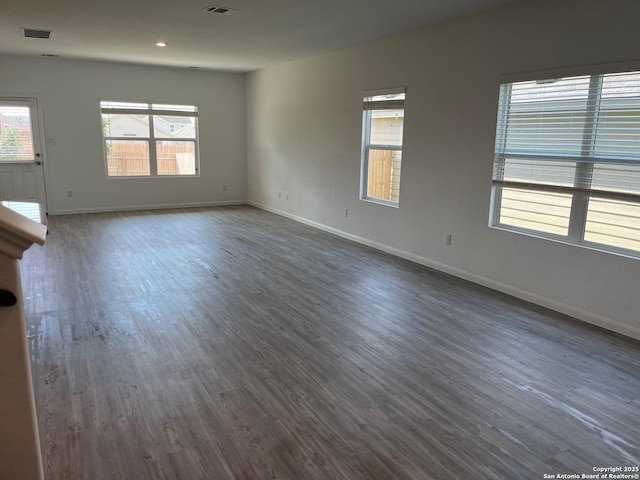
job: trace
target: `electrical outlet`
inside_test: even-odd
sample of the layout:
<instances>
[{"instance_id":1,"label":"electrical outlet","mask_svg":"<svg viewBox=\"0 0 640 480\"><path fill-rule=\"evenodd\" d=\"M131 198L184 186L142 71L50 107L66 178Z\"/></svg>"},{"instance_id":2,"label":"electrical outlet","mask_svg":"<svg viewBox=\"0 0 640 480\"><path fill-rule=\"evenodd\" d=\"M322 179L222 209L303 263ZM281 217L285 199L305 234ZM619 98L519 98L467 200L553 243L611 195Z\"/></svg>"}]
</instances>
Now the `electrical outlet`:
<instances>
[{"instance_id":1,"label":"electrical outlet","mask_svg":"<svg viewBox=\"0 0 640 480\"><path fill-rule=\"evenodd\" d=\"M344 217L348 217L348 210L346 207L344 210Z\"/></svg>"},{"instance_id":2,"label":"electrical outlet","mask_svg":"<svg viewBox=\"0 0 640 480\"><path fill-rule=\"evenodd\" d=\"M286 197L287 202L289 199L289 195L287 192Z\"/></svg>"},{"instance_id":3,"label":"electrical outlet","mask_svg":"<svg viewBox=\"0 0 640 480\"><path fill-rule=\"evenodd\" d=\"M73 192L70 190L69 189L66 193L68 199L69 198L73 197Z\"/></svg>"},{"instance_id":4,"label":"electrical outlet","mask_svg":"<svg viewBox=\"0 0 640 480\"><path fill-rule=\"evenodd\" d=\"M283 192L278 192L278 198L281 199L282 193Z\"/></svg>"},{"instance_id":5,"label":"electrical outlet","mask_svg":"<svg viewBox=\"0 0 640 480\"><path fill-rule=\"evenodd\" d=\"M452 242L452 234L447 234L445 240L445 245L447 246L451 246Z\"/></svg>"},{"instance_id":6,"label":"electrical outlet","mask_svg":"<svg viewBox=\"0 0 640 480\"><path fill-rule=\"evenodd\" d=\"M228 189L228 186L227 185L223 185L223 190L225 193Z\"/></svg>"}]
</instances>

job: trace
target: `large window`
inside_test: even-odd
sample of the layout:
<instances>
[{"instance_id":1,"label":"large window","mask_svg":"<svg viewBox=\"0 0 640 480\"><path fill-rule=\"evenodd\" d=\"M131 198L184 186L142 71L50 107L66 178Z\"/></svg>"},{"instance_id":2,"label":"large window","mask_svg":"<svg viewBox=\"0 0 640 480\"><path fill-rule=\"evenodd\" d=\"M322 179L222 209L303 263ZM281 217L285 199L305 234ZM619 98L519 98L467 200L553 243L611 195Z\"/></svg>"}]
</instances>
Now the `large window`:
<instances>
[{"instance_id":1,"label":"large window","mask_svg":"<svg viewBox=\"0 0 640 480\"><path fill-rule=\"evenodd\" d=\"M491 225L503 228L637 256L640 252L640 72L624 72L501 84L494 161Z\"/></svg>"},{"instance_id":2,"label":"large window","mask_svg":"<svg viewBox=\"0 0 640 480\"><path fill-rule=\"evenodd\" d=\"M107 176L122 177L179 176L195 176L199 173L197 126L197 106L137 103L109 102L102 101L101 105L102 125L107 171Z\"/></svg>"},{"instance_id":3,"label":"large window","mask_svg":"<svg viewBox=\"0 0 640 480\"><path fill-rule=\"evenodd\" d=\"M399 201L404 119L404 106L405 94L404 89L395 89L391 91L375 92L365 95L363 102L363 128L362 151L361 199L370 200L390 205L397 206Z\"/></svg>"}]
</instances>

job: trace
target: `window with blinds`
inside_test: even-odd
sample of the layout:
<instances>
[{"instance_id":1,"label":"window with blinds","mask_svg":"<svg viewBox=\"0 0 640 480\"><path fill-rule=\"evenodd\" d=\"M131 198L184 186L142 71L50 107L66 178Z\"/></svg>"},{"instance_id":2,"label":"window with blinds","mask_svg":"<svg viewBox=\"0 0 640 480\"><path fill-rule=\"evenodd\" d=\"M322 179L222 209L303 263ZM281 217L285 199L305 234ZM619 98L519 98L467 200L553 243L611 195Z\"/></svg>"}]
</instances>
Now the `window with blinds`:
<instances>
[{"instance_id":1,"label":"window with blinds","mask_svg":"<svg viewBox=\"0 0 640 480\"><path fill-rule=\"evenodd\" d=\"M178 105L114 102L101 101L100 106L107 173L109 177L197 176L199 171L198 158L198 136L197 131L198 109L192 105Z\"/></svg>"},{"instance_id":2,"label":"window with blinds","mask_svg":"<svg viewBox=\"0 0 640 480\"><path fill-rule=\"evenodd\" d=\"M403 135L405 90L400 89L372 92L363 97L363 119L361 187L361 199L369 200L397 207L399 201Z\"/></svg>"},{"instance_id":3,"label":"window with blinds","mask_svg":"<svg viewBox=\"0 0 640 480\"><path fill-rule=\"evenodd\" d=\"M0 162L32 162L35 160L33 136L33 129L31 124L32 112L31 113L32 106L29 102L19 101L0 101Z\"/></svg>"},{"instance_id":4,"label":"window with blinds","mask_svg":"<svg viewBox=\"0 0 640 480\"><path fill-rule=\"evenodd\" d=\"M565 241L636 255L640 252L640 72L623 72L501 84L496 136L493 176L492 226L561 239Z\"/></svg>"}]
</instances>

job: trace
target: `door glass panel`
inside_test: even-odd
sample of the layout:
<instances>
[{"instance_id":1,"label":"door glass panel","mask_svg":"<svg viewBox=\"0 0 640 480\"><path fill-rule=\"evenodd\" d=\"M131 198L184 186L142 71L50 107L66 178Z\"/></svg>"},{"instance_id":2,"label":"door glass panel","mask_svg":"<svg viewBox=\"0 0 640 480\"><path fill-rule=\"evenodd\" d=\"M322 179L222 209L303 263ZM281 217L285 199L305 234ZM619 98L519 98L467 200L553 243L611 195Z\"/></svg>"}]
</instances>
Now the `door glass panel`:
<instances>
[{"instance_id":1,"label":"door glass panel","mask_svg":"<svg viewBox=\"0 0 640 480\"><path fill-rule=\"evenodd\" d=\"M7 105L0 104L0 161L6 162L27 161L34 159L34 152L31 114L29 106Z\"/></svg>"}]
</instances>

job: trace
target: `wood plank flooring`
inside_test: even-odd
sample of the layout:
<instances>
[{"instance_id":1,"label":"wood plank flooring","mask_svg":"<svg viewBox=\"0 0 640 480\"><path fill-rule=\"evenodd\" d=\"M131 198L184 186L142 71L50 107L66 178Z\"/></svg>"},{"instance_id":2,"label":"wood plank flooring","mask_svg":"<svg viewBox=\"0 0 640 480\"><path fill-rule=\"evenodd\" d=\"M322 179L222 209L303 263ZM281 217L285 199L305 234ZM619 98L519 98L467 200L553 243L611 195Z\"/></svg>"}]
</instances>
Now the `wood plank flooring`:
<instances>
[{"instance_id":1,"label":"wood plank flooring","mask_svg":"<svg viewBox=\"0 0 640 480\"><path fill-rule=\"evenodd\" d=\"M544 474L590 474L597 466L636 466L640 464L640 343L605 331L251 207L218 208L51 217L47 245L29 250L21 264L40 432L47 480L273 479L294 480L337 479L542 479Z\"/></svg>"}]
</instances>

